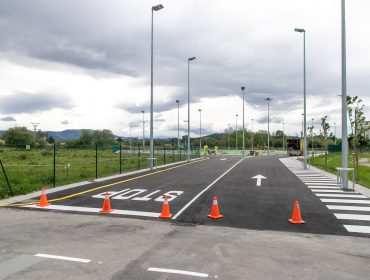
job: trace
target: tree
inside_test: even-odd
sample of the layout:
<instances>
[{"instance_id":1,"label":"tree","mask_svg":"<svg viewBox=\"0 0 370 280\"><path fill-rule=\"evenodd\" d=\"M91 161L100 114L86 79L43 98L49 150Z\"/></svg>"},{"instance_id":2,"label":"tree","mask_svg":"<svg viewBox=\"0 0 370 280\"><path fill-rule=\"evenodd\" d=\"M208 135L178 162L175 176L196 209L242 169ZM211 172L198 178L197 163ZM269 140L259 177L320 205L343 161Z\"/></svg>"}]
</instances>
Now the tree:
<instances>
[{"instance_id":1,"label":"tree","mask_svg":"<svg viewBox=\"0 0 370 280\"><path fill-rule=\"evenodd\" d=\"M35 140L31 132L26 129L28 128L24 127L16 127L14 128L10 128L4 133L3 138L5 140L6 144L13 145L27 145L34 144Z\"/></svg>"},{"instance_id":2,"label":"tree","mask_svg":"<svg viewBox=\"0 0 370 280\"><path fill-rule=\"evenodd\" d=\"M94 144L101 146L114 144L114 136L111 130L103 129L105 130L95 130L92 134L92 139Z\"/></svg>"},{"instance_id":3,"label":"tree","mask_svg":"<svg viewBox=\"0 0 370 280\"><path fill-rule=\"evenodd\" d=\"M364 104L361 104L362 100L357 97L359 96L350 97L352 96L347 96L347 107L351 128L352 134L351 132L352 143L354 151L355 157L354 161L355 177L357 181L359 178L359 174L358 169L359 165L358 152L357 148L360 144L363 133L370 128L367 124L363 110L364 110Z\"/></svg>"},{"instance_id":4,"label":"tree","mask_svg":"<svg viewBox=\"0 0 370 280\"><path fill-rule=\"evenodd\" d=\"M325 170L327 170L327 158L328 150L327 152L328 144L328 134L330 127L329 123L327 121L327 116L323 116L325 117L321 118L321 127L320 134L323 140L323 144L325 151Z\"/></svg>"}]
</instances>

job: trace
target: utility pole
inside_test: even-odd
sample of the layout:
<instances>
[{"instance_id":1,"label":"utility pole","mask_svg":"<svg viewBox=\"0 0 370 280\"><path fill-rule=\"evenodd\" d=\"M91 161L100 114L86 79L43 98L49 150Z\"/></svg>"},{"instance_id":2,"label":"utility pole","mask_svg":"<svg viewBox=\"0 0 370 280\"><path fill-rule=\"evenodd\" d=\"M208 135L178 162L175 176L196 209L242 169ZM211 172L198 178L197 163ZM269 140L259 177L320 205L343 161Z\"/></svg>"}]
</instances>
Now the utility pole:
<instances>
[{"instance_id":1,"label":"utility pole","mask_svg":"<svg viewBox=\"0 0 370 280\"><path fill-rule=\"evenodd\" d=\"M35 143L37 139L36 134L38 125L40 125L40 123L31 122L31 123L33 126L34 127L35 141Z\"/></svg>"}]
</instances>

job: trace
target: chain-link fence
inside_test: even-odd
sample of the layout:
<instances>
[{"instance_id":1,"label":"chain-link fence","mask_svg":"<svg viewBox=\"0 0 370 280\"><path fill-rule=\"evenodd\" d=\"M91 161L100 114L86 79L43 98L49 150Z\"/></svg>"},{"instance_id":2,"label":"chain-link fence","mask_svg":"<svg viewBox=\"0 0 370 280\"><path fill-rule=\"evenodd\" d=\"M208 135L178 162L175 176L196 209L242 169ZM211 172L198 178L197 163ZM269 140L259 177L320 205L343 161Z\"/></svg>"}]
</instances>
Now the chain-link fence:
<instances>
[{"instance_id":1,"label":"chain-link fence","mask_svg":"<svg viewBox=\"0 0 370 280\"><path fill-rule=\"evenodd\" d=\"M24 194L40 189L42 185L49 187L53 187L83 181L90 180L135 170L148 168L150 155L149 147L138 146L130 148L122 145L108 146L73 146L57 144L42 147L22 146L12 146L4 145L0 146L0 198L4 198L10 196ZM186 160L187 156L187 151L182 148L175 148L163 146L154 148L154 158L157 158L157 166ZM195 158L200 157L199 149L191 149L191 158Z\"/></svg>"}]
</instances>

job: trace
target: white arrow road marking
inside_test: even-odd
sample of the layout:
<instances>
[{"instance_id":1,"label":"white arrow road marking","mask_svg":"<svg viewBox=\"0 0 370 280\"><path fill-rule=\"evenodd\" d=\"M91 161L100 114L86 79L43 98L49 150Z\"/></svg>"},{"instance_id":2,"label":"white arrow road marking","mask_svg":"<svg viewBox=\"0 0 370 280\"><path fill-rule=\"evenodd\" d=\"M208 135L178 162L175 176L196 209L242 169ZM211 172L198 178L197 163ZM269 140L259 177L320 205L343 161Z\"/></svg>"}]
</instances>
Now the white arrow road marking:
<instances>
[{"instance_id":1,"label":"white arrow road marking","mask_svg":"<svg viewBox=\"0 0 370 280\"><path fill-rule=\"evenodd\" d=\"M257 179L256 187L257 186L261 186L261 183L262 179L268 179L262 175L257 175L251 178L253 179Z\"/></svg>"}]
</instances>

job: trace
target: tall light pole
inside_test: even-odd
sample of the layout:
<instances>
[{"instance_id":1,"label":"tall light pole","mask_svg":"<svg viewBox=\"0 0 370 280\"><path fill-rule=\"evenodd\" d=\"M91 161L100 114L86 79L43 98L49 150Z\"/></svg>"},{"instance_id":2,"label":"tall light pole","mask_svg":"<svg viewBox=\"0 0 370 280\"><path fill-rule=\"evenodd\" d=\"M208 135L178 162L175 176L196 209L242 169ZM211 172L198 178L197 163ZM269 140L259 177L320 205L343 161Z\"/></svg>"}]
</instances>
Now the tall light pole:
<instances>
[{"instance_id":1,"label":"tall light pole","mask_svg":"<svg viewBox=\"0 0 370 280\"><path fill-rule=\"evenodd\" d=\"M285 123L283 121L282 125L283 123L283 141L282 145L283 143L282 147L283 145L283 150L285 150L285 144L284 146L285 142L284 139L285 141L284 136L284 127Z\"/></svg>"},{"instance_id":2,"label":"tall light pole","mask_svg":"<svg viewBox=\"0 0 370 280\"><path fill-rule=\"evenodd\" d=\"M151 95L150 116L150 158L149 162L150 170L153 170L154 147L153 132L153 17L154 11L158 11L162 9L163 9L163 5L159 4L160 5L152 6L151 11Z\"/></svg>"},{"instance_id":3,"label":"tall light pole","mask_svg":"<svg viewBox=\"0 0 370 280\"><path fill-rule=\"evenodd\" d=\"M269 130L270 132L269 127L269 118L270 120L269 115L269 104L271 100L272 102L272 99L270 98L266 98L265 101L267 101L268 105L268 142L267 140L268 144L268 156L269 154L270 147L269 144L269 137L270 133Z\"/></svg>"},{"instance_id":4,"label":"tall light pole","mask_svg":"<svg viewBox=\"0 0 370 280\"><path fill-rule=\"evenodd\" d=\"M201 114L202 110L200 109L198 109L198 110L200 114L200 136L199 140L200 150L200 155L202 151L202 147L201 140L202 135L201 131L202 133L201 118Z\"/></svg>"},{"instance_id":5,"label":"tall light pole","mask_svg":"<svg viewBox=\"0 0 370 280\"><path fill-rule=\"evenodd\" d=\"M238 114L236 114L236 129L235 130L236 134L235 132L236 140L236 152L238 150L237 139L237 122Z\"/></svg>"},{"instance_id":6,"label":"tall light pole","mask_svg":"<svg viewBox=\"0 0 370 280\"><path fill-rule=\"evenodd\" d=\"M341 0L341 43L342 49L341 47L342 59L341 63L342 73L342 110L342 145L342 168L348 168L348 150L347 127L347 96L346 73L346 38L345 15L345 0ZM348 172L342 172L342 177L341 179L343 189L348 189Z\"/></svg>"},{"instance_id":7,"label":"tall light pole","mask_svg":"<svg viewBox=\"0 0 370 280\"><path fill-rule=\"evenodd\" d=\"M230 123L228 123L228 151L230 151Z\"/></svg>"},{"instance_id":8,"label":"tall light pole","mask_svg":"<svg viewBox=\"0 0 370 280\"><path fill-rule=\"evenodd\" d=\"M184 121L184 134L186 137L186 131L187 131L186 127L187 127L186 123L189 121L185 120ZM187 144L187 140L185 137L184 142L184 147L186 151L187 149L186 148ZM188 138L188 135L187 136Z\"/></svg>"},{"instance_id":9,"label":"tall light pole","mask_svg":"<svg viewBox=\"0 0 370 280\"><path fill-rule=\"evenodd\" d=\"M244 107L245 103L244 105L245 87L243 86L242 85L241 89L243 93L243 138L242 143L243 147L243 151L242 153L244 157L245 154L245 125L244 114L245 110Z\"/></svg>"},{"instance_id":10,"label":"tall light pole","mask_svg":"<svg viewBox=\"0 0 370 280\"><path fill-rule=\"evenodd\" d=\"M179 100L176 100L176 102L178 105L178 136L177 139L178 137L177 145L177 149L179 153L180 142L179 135L179 102L180 104Z\"/></svg>"},{"instance_id":11,"label":"tall light pole","mask_svg":"<svg viewBox=\"0 0 370 280\"><path fill-rule=\"evenodd\" d=\"M254 134L253 125L254 119L253 118L251 119L252 123L252 135L251 139L252 137L251 142L251 149L253 152L254 146L254 142L253 144L254 140Z\"/></svg>"},{"instance_id":12,"label":"tall light pole","mask_svg":"<svg viewBox=\"0 0 370 280\"><path fill-rule=\"evenodd\" d=\"M304 115L302 112L301 116L302 114L302 118L301 133L301 138L303 138L304 132Z\"/></svg>"},{"instance_id":13,"label":"tall light pole","mask_svg":"<svg viewBox=\"0 0 370 280\"><path fill-rule=\"evenodd\" d=\"M303 81L304 101L304 125L303 129L304 143L304 169L307 169L307 142L306 123L306 115L307 117L306 110L306 63L305 44L305 29L295 28L295 31L301 33L303 33Z\"/></svg>"},{"instance_id":14,"label":"tall light pole","mask_svg":"<svg viewBox=\"0 0 370 280\"><path fill-rule=\"evenodd\" d=\"M188 140L187 159L189 162L191 153L190 146L190 61L197 59L195 58L197 57L190 57L192 58L188 58Z\"/></svg>"},{"instance_id":15,"label":"tall light pole","mask_svg":"<svg viewBox=\"0 0 370 280\"><path fill-rule=\"evenodd\" d=\"M145 153L145 124L144 113L145 113L143 109L141 112L143 116L143 141L142 139L143 145L143 153Z\"/></svg>"}]
</instances>

